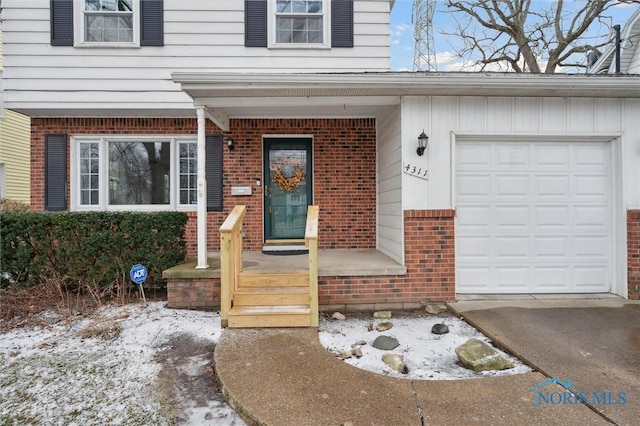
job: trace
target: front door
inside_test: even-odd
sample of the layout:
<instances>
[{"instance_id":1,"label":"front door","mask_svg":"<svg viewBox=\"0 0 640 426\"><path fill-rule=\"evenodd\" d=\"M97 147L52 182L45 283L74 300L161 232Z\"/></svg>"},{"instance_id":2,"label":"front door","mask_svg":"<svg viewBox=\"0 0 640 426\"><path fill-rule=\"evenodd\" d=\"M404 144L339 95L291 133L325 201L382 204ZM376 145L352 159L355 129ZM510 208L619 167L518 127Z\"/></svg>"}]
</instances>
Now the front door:
<instances>
[{"instance_id":1,"label":"front door","mask_svg":"<svg viewBox=\"0 0 640 426\"><path fill-rule=\"evenodd\" d=\"M264 177L265 189L264 194L265 200L264 205L265 243L288 243L304 239L306 222L307 208L312 202L311 166L312 162L312 138L264 138Z\"/></svg>"}]
</instances>

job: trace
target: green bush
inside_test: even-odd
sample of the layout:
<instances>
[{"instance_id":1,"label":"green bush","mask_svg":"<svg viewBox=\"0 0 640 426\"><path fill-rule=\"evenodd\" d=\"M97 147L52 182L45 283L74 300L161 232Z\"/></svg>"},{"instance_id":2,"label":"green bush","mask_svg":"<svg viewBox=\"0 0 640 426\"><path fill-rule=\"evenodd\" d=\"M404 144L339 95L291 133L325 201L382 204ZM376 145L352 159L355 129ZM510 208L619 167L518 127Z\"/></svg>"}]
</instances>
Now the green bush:
<instances>
[{"instance_id":1,"label":"green bush","mask_svg":"<svg viewBox=\"0 0 640 426\"><path fill-rule=\"evenodd\" d=\"M99 212L5 212L0 217L0 270L2 281L0 287L17 286L31 286L50 283L53 279L62 291L80 291L87 290L101 297L111 293L119 293L130 286L129 269L139 262L147 267L150 275L144 286L161 284L162 271L185 260L186 253L184 230L187 218L185 213L171 212L147 213L119 212L115 213Z\"/></svg>"}]
</instances>

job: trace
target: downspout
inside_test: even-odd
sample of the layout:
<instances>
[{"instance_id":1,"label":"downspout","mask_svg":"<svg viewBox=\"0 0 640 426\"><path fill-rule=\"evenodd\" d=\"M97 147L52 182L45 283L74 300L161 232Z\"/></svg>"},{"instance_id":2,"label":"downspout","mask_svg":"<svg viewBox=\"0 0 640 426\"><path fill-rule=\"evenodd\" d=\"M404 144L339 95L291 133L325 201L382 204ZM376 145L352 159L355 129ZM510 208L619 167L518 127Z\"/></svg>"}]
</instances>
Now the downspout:
<instances>
[{"instance_id":1,"label":"downspout","mask_svg":"<svg viewBox=\"0 0 640 426\"><path fill-rule=\"evenodd\" d=\"M620 55L621 51L621 47L620 32L621 28L620 25L615 25L613 26L615 33L615 74L620 74L621 70L620 71L621 64Z\"/></svg>"},{"instance_id":2,"label":"downspout","mask_svg":"<svg viewBox=\"0 0 640 426\"><path fill-rule=\"evenodd\" d=\"M205 143L206 139L205 130L205 111L204 107L200 106L196 108L197 114L197 206L197 264L196 269L207 269L209 266L207 262L207 213L206 180L205 170L206 156Z\"/></svg>"}]
</instances>

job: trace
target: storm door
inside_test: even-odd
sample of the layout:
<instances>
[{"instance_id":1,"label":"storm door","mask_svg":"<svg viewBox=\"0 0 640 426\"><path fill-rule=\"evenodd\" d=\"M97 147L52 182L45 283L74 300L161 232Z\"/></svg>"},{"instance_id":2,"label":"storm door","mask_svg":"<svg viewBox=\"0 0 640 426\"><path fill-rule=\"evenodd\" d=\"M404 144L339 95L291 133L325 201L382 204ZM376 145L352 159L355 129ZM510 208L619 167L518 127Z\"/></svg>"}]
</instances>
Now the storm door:
<instances>
[{"instance_id":1,"label":"storm door","mask_svg":"<svg viewBox=\"0 0 640 426\"><path fill-rule=\"evenodd\" d=\"M264 182L265 186L264 197L264 223L265 243L279 244L299 241L304 239L306 222L307 208L312 202L312 142L311 138L264 138Z\"/></svg>"}]
</instances>

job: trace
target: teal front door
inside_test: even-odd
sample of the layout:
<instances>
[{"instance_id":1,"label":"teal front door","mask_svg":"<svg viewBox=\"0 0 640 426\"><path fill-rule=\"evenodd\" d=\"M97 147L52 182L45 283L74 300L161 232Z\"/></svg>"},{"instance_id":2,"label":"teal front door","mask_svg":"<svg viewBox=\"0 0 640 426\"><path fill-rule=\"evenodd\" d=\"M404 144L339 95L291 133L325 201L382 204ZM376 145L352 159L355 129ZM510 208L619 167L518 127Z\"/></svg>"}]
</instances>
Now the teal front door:
<instances>
[{"instance_id":1,"label":"teal front door","mask_svg":"<svg viewBox=\"0 0 640 426\"><path fill-rule=\"evenodd\" d=\"M264 205L265 243L280 243L291 242L304 239L306 222L307 208L312 202L312 182L311 178L312 152L312 138L264 138L264 181L265 185L264 198Z\"/></svg>"}]
</instances>

